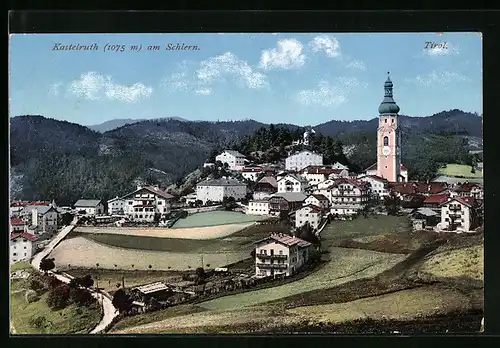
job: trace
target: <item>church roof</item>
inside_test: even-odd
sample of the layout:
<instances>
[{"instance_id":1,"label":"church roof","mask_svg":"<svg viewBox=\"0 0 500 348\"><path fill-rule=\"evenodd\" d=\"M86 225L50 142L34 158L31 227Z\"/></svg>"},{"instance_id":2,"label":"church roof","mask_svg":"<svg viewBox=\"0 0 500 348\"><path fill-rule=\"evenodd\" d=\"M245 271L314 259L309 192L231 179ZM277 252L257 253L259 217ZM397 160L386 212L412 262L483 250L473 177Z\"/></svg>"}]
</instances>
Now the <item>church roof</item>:
<instances>
[{"instance_id":1,"label":"church roof","mask_svg":"<svg viewBox=\"0 0 500 348\"><path fill-rule=\"evenodd\" d=\"M382 102L379 107L379 114L383 115L384 114L397 114L400 110L399 106L396 104L393 98L393 94L392 92L393 88L393 84L389 76L388 76L386 81L384 84L385 93L384 98Z\"/></svg>"}]
</instances>

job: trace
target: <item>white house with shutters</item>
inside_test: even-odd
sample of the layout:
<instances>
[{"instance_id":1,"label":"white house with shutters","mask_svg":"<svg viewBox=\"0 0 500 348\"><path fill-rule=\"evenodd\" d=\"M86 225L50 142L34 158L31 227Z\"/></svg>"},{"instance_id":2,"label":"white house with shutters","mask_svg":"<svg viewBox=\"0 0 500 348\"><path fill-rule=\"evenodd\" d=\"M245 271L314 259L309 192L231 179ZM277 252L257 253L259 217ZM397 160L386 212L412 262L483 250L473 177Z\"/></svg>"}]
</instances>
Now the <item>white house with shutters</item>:
<instances>
[{"instance_id":1,"label":"white house with shutters","mask_svg":"<svg viewBox=\"0 0 500 348\"><path fill-rule=\"evenodd\" d=\"M449 200L441 206L441 221L440 226L442 230L460 231L467 232L476 227L476 213L475 209L476 205L476 200L472 197L459 197L457 196Z\"/></svg>"},{"instance_id":2,"label":"white house with shutters","mask_svg":"<svg viewBox=\"0 0 500 348\"><path fill-rule=\"evenodd\" d=\"M33 252L35 249L34 243L37 241L37 237L33 234L22 232L21 233L15 232L10 235L10 264L22 261L29 261L33 255Z\"/></svg>"},{"instance_id":3,"label":"white house with shutters","mask_svg":"<svg viewBox=\"0 0 500 348\"><path fill-rule=\"evenodd\" d=\"M304 150L300 152L292 155L286 158L285 163L285 169L288 171L299 171L304 168L308 166L319 166L323 165L323 156L308 150Z\"/></svg>"},{"instance_id":4,"label":"white house with shutters","mask_svg":"<svg viewBox=\"0 0 500 348\"><path fill-rule=\"evenodd\" d=\"M278 275L289 276L297 272L306 264L309 259L309 255L312 244L299 238L281 234L272 234L272 235L255 243L255 264L257 277L265 277Z\"/></svg>"},{"instance_id":5,"label":"white house with shutters","mask_svg":"<svg viewBox=\"0 0 500 348\"><path fill-rule=\"evenodd\" d=\"M223 178L221 179L206 180L197 184L196 192L197 200L201 200L205 205L208 201L215 202L222 202L225 197L233 197L236 201L241 200L245 198L247 193L247 185L234 179L228 178Z\"/></svg>"},{"instance_id":6,"label":"white house with shutters","mask_svg":"<svg viewBox=\"0 0 500 348\"><path fill-rule=\"evenodd\" d=\"M305 205L314 205L319 207L324 210L328 210L330 205L330 203L327 197L321 194L312 194L307 197L305 201Z\"/></svg>"},{"instance_id":7,"label":"white house with shutters","mask_svg":"<svg viewBox=\"0 0 500 348\"><path fill-rule=\"evenodd\" d=\"M221 153L221 154L216 156L216 162L219 161L223 163L227 163L229 168L229 169L234 170L242 169L247 161L246 157L242 154L237 151L231 150L226 150Z\"/></svg>"},{"instance_id":8,"label":"white house with shutters","mask_svg":"<svg viewBox=\"0 0 500 348\"><path fill-rule=\"evenodd\" d=\"M288 174L278 180L278 193L291 192L299 192L304 193L309 186L307 179L294 174Z\"/></svg>"},{"instance_id":9,"label":"white house with shutters","mask_svg":"<svg viewBox=\"0 0 500 348\"><path fill-rule=\"evenodd\" d=\"M126 204L125 200L117 196L116 197L111 199L107 201L108 213L108 214L113 215L119 215L124 214L125 203Z\"/></svg>"},{"instance_id":10,"label":"white house with shutters","mask_svg":"<svg viewBox=\"0 0 500 348\"><path fill-rule=\"evenodd\" d=\"M270 204L269 200L264 199L262 200L253 200L248 203L248 207L246 213L246 214L251 215L270 215Z\"/></svg>"},{"instance_id":11,"label":"white house with shutters","mask_svg":"<svg viewBox=\"0 0 500 348\"><path fill-rule=\"evenodd\" d=\"M295 213L295 227L300 228L307 223L311 226L313 230L317 230L319 227L323 218L323 209L317 205L308 204L299 209Z\"/></svg>"},{"instance_id":12,"label":"white house with shutters","mask_svg":"<svg viewBox=\"0 0 500 348\"><path fill-rule=\"evenodd\" d=\"M390 195L390 191L388 185L388 181L385 179L375 175L363 175L359 177L358 178L359 181L366 182L370 184L372 196L380 199L384 199L384 198L389 196Z\"/></svg>"},{"instance_id":13,"label":"white house with shutters","mask_svg":"<svg viewBox=\"0 0 500 348\"><path fill-rule=\"evenodd\" d=\"M75 210L79 213L83 213L87 216L96 216L103 215L105 211L104 205L101 200L100 200L79 199L74 205Z\"/></svg>"},{"instance_id":14,"label":"white house with shutters","mask_svg":"<svg viewBox=\"0 0 500 348\"><path fill-rule=\"evenodd\" d=\"M338 162L337 162L330 167L333 169L341 169L341 170L343 169L348 171L349 170L348 166L342 164Z\"/></svg>"},{"instance_id":15,"label":"white house with shutters","mask_svg":"<svg viewBox=\"0 0 500 348\"><path fill-rule=\"evenodd\" d=\"M130 219L134 221L145 222L152 222L163 218L171 212L171 205L174 197L172 195L156 186L137 186L136 190L121 197L121 200L125 201L124 214Z\"/></svg>"},{"instance_id":16,"label":"white house with shutters","mask_svg":"<svg viewBox=\"0 0 500 348\"><path fill-rule=\"evenodd\" d=\"M328 198L330 202L330 213L334 216L344 217L354 215L366 205L370 199L370 188L368 183L352 179L343 178L327 183L330 185L326 186L326 182L313 193L317 194L321 194Z\"/></svg>"}]
</instances>

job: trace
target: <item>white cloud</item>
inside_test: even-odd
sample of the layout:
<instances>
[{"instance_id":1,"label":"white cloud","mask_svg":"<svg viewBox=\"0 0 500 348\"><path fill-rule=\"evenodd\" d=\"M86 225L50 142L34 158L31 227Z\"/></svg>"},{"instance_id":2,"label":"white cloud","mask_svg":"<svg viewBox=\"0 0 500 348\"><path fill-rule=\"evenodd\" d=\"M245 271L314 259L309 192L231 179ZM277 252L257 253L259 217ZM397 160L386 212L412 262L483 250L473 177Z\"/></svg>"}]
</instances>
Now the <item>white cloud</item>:
<instances>
[{"instance_id":1,"label":"white cloud","mask_svg":"<svg viewBox=\"0 0 500 348\"><path fill-rule=\"evenodd\" d=\"M51 85L50 85L49 89L49 93L54 96L58 96L60 92L61 88L63 85L63 83L62 82L58 82Z\"/></svg>"},{"instance_id":2,"label":"white cloud","mask_svg":"<svg viewBox=\"0 0 500 348\"><path fill-rule=\"evenodd\" d=\"M441 46L438 45L441 43L432 43L432 44L436 44L436 46L427 45L427 48L423 47L423 52L425 55L432 56L442 56L457 55L460 53L458 48L456 47L452 44L448 42L443 42Z\"/></svg>"},{"instance_id":3,"label":"white cloud","mask_svg":"<svg viewBox=\"0 0 500 348\"><path fill-rule=\"evenodd\" d=\"M103 100L101 99L115 100L127 102L135 102L148 97L152 94L153 89L141 83L136 83L130 86L117 84L113 82L111 76L104 76L94 72L88 72L81 75L80 78L72 82L71 83L68 89L69 92L79 97L89 100Z\"/></svg>"},{"instance_id":4,"label":"white cloud","mask_svg":"<svg viewBox=\"0 0 500 348\"><path fill-rule=\"evenodd\" d=\"M354 60L350 62L345 66L348 68L352 68L357 69L363 71L367 70L366 69L366 65L362 61L358 60Z\"/></svg>"},{"instance_id":5,"label":"white cloud","mask_svg":"<svg viewBox=\"0 0 500 348\"><path fill-rule=\"evenodd\" d=\"M187 62L183 61L178 66L177 71L170 76L164 79L161 83L162 87L169 91L186 91L190 89L192 84L192 77L188 76L188 71Z\"/></svg>"},{"instance_id":6,"label":"white cloud","mask_svg":"<svg viewBox=\"0 0 500 348\"><path fill-rule=\"evenodd\" d=\"M303 105L314 105L325 106L325 107L338 105L348 101L348 95L368 86L367 83L360 81L353 77L341 77L336 79L333 83L323 80L319 83L317 87L313 89L305 90L300 91L295 97L296 101Z\"/></svg>"},{"instance_id":7,"label":"white cloud","mask_svg":"<svg viewBox=\"0 0 500 348\"><path fill-rule=\"evenodd\" d=\"M469 78L456 72L444 71L439 72L433 71L428 74L424 75L419 75L414 78L410 79L406 79L406 82L414 84L418 86L425 86L425 87L434 85L443 86L447 85L453 82L469 81Z\"/></svg>"},{"instance_id":8,"label":"white cloud","mask_svg":"<svg viewBox=\"0 0 500 348\"><path fill-rule=\"evenodd\" d=\"M203 95L210 95L212 94L212 90L209 88L202 88L200 89L196 89L195 92L196 94Z\"/></svg>"},{"instance_id":9,"label":"white cloud","mask_svg":"<svg viewBox=\"0 0 500 348\"><path fill-rule=\"evenodd\" d=\"M283 70L299 68L303 66L305 62L305 56L303 53L303 46L297 39L285 39L277 41L277 48L262 51L259 66L263 69L269 70L272 69L285 69Z\"/></svg>"},{"instance_id":10,"label":"white cloud","mask_svg":"<svg viewBox=\"0 0 500 348\"><path fill-rule=\"evenodd\" d=\"M230 52L223 53L224 54L202 61L199 68L196 72L197 83L202 86L211 84L217 81L233 80L234 81L241 86L253 89L257 89L267 87L268 83L266 75L256 71L245 61L238 59L237 56Z\"/></svg>"},{"instance_id":11,"label":"white cloud","mask_svg":"<svg viewBox=\"0 0 500 348\"><path fill-rule=\"evenodd\" d=\"M309 45L313 52L319 52L323 51L329 57L335 58L341 56L340 46L338 40L334 37L326 35L322 35L315 37L311 42L310 40Z\"/></svg>"}]
</instances>

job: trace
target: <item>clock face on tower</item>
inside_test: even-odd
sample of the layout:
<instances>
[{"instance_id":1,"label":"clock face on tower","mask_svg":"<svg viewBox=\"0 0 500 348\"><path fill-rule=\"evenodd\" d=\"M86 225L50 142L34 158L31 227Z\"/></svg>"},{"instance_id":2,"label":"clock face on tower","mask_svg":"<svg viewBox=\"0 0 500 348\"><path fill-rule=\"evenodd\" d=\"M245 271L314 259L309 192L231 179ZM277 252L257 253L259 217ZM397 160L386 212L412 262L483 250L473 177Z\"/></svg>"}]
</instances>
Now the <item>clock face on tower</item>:
<instances>
[{"instance_id":1,"label":"clock face on tower","mask_svg":"<svg viewBox=\"0 0 500 348\"><path fill-rule=\"evenodd\" d=\"M389 147L388 146L384 146L382 149L382 154L385 156L389 155L391 151Z\"/></svg>"}]
</instances>

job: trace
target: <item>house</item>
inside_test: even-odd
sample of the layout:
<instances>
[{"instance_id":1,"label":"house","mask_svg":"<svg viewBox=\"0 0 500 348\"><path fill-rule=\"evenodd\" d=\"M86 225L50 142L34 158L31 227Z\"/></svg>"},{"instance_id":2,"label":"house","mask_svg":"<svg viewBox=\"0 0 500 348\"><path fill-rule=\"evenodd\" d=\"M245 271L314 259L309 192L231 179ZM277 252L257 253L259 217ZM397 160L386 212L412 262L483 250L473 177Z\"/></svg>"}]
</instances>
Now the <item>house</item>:
<instances>
[{"instance_id":1,"label":"house","mask_svg":"<svg viewBox=\"0 0 500 348\"><path fill-rule=\"evenodd\" d=\"M426 198L423 202L423 206L431 209L437 212L441 212L441 205L447 202L450 198L449 194L435 194L427 197Z\"/></svg>"},{"instance_id":2,"label":"house","mask_svg":"<svg viewBox=\"0 0 500 348\"><path fill-rule=\"evenodd\" d=\"M477 205L477 201L472 197L457 197L459 196L450 199L441 205L441 222L440 226L443 230L456 231L454 230L467 232L478 226L478 218L476 209Z\"/></svg>"},{"instance_id":3,"label":"house","mask_svg":"<svg viewBox=\"0 0 500 348\"><path fill-rule=\"evenodd\" d=\"M12 233L10 236L10 263L13 264L17 262L30 260L33 255L34 248L34 242L37 242L37 237L31 234L23 232L24 233Z\"/></svg>"},{"instance_id":4,"label":"house","mask_svg":"<svg viewBox=\"0 0 500 348\"><path fill-rule=\"evenodd\" d=\"M236 200L241 200L246 197L247 189L247 185L238 181L234 179L228 178L224 178L220 179L208 180L198 183L196 190L197 200L201 200L205 205L208 201L213 202L222 202L225 197L232 197Z\"/></svg>"},{"instance_id":5,"label":"house","mask_svg":"<svg viewBox=\"0 0 500 348\"><path fill-rule=\"evenodd\" d=\"M323 211L324 211L321 207L311 204L309 204L302 207L296 211L295 216L295 227L300 228L307 223L311 226L314 231L318 229L322 221L323 217Z\"/></svg>"},{"instance_id":6,"label":"house","mask_svg":"<svg viewBox=\"0 0 500 348\"><path fill-rule=\"evenodd\" d=\"M328 209L330 205L328 198L321 194L311 194L306 198L305 203L307 205L314 205L319 207L324 210Z\"/></svg>"},{"instance_id":7,"label":"house","mask_svg":"<svg viewBox=\"0 0 500 348\"><path fill-rule=\"evenodd\" d=\"M75 202L74 206L75 210L79 213L83 211L85 215L90 216L103 215L105 210L103 204L101 200L100 200L81 199L76 202Z\"/></svg>"},{"instance_id":8,"label":"house","mask_svg":"<svg viewBox=\"0 0 500 348\"><path fill-rule=\"evenodd\" d=\"M260 174L263 173L264 169L260 167L244 167L241 171L242 176L247 180L250 180L255 182Z\"/></svg>"},{"instance_id":9,"label":"house","mask_svg":"<svg viewBox=\"0 0 500 348\"><path fill-rule=\"evenodd\" d=\"M58 211L53 206L49 204L50 205L32 205L26 206L23 212L25 225L25 229L30 226L39 233L45 233L52 234L56 232L57 230Z\"/></svg>"},{"instance_id":10,"label":"house","mask_svg":"<svg viewBox=\"0 0 500 348\"><path fill-rule=\"evenodd\" d=\"M389 183L388 186L390 192L401 198L406 195L410 195L415 194L428 196L438 194L446 194L448 191L448 187L446 183L442 182L432 182L428 183L416 182L405 182L401 183Z\"/></svg>"},{"instance_id":11,"label":"house","mask_svg":"<svg viewBox=\"0 0 500 348\"><path fill-rule=\"evenodd\" d=\"M242 154L237 151L231 150L226 150L221 153L221 154L216 156L216 162L219 161L223 163L227 163L228 164L228 168L232 170L237 170L243 167L247 161L246 157Z\"/></svg>"},{"instance_id":12,"label":"house","mask_svg":"<svg viewBox=\"0 0 500 348\"><path fill-rule=\"evenodd\" d=\"M125 201L124 214L130 219L134 221L147 222L153 222L160 219L171 212L171 205L174 197L172 195L156 186L144 186L138 185L136 190L125 195L121 199Z\"/></svg>"},{"instance_id":13,"label":"house","mask_svg":"<svg viewBox=\"0 0 500 348\"><path fill-rule=\"evenodd\" d=\"M254 188L253 199L256 200L261 200L269 197L276 193L278 189L278 183L276 179L274 177L270 176L266 176L259 180L256 184Z\"/></svg>"},{"instance_id":14,"label":"house","mask_svg":"<svg viewBox=\"0 0 500 348\"><path fill-rule=\"evenodd\" d=\"M173 291L166 285L162 282L157 282L148 284L136 287L131 290L135 297L139 299L144 302L153 297L158 300L165 300L169 298L169 297L173 295Z\"/></svg>"},{"instance_id":15,"label":"house","mask_svg":"<svg viewBox=\"0 0 500 348\"><path fill-rule=\"evenodd\" d=\"M10 220L10 233L23 232L24 230L24 222L22 219L15 217L11 217Z\"/></svg>"},{"instance_id":16,"label":"house","mask_svg":"<svg viewBox=\"0 0 500 348\"><path fill-rule=\"evenodd\" d=\"M317 184L326 180L329 178L347 177L349 174L348 170L342 169L333 169L326 166L315 166L311 165L301 169L298 173L301 177L306 178L310 185Z\"/></svg>"},{"instance_id":17,"label":"house","mask_svg":"<svg viewBox=\"0 0 500 348\"><path fill-rule=\"evenodd\" d=\"M278 215L281 213L285 213L287 214L301 207L305 201L307 197L306 195L300 192L285 192L283 193L277 193L269 198L270 208L270 213L273 215Z\"/></svg>"},{"instance_id":18,"label":"house","mask_svg":"<svg viewBox=\"0 0 500 348\"><path fill-rule=\"evenodd\" d=\"M289 192L300 192L305 193L309 185L308 181L302 177L294 174L289 174L278 180L278 193Z\"/></svg>"},{"instance_id":19,"label":"house","mask_svg":"<svg viewBox=\"0 0 500 348\"><path fill-rule=\"evenodd\" d=\"M330 200L330 211L332 215L339 217L345 217L354 215L366 205L370 199L370 188L368 183L352 179L342 178L334 181L332 185L326 189L322 189L323 194Z\"/></svg>"},{"instance_id":20,"label":"house","mask_svg":"<svg viewBox=\"0 0 500 348\"><path fill-rule=\"evenodd\" d=\"M184 198L187 205L195 204L197 199L197 197L196 193L193 193L186 195Z\"/></svg>"},{"instance_id":21,"label":"house","mask_svg":"<svg viewBox=\"0 0 500 348\"><path fill-rule=\"evenodd\" d=\"M385 179L381 177L374 175L363 175L359 177L358 176L358 180L369 183L371 188L371 193L374 198L383 199L389 196L389 190L388 181Z\"/></svg>"},{"instance_id":22,"label":"house","mask_svg":"<svg viewBox=\"0 0 500 348\"><path fill-rule=\"evenodd\" d=\"M459 197L472 197L478 200L482 200L484 197L484 190L482 185L478 183L471 183L465 182L467 183L460 184L453 188L450 193L452 197L458 196Z\"/></svg>"},{"instance_id":23,"label":"house","mask_svg":"<svg viewBox=\"0 0 500 348\"><path fill-rule=\"evenodd\" d=\"M406 168L402 163L400 166L400 179L399 177L400 182L407 182L408 180L408 168ZM365 169L365 175L373 175L377 176L378 174L378 164L376 163Z\"/></svg>"},{"instance_id":24,"label":"house","mask_svg":"<svg viewBox=\"0 0 500 348\"><path fill-rule=\"evenodd\" d=\"M256 242L255 254L256 274L257 277L265 277L279 275L290 276L298 271L308 262L310 250L312 244L299 238L281 234L270 234L272 235Z\"/></svg>"},{"instance_id":25,"label":"house","mask_svg":"<svg viewBox=\"0 0 500 348\"><path fill-rule=\"evenodd\" d=\"M338 162L337 162L330 167L333 169L341 169L349 171L347 170L349 170L348 166L342 164Z\"/></svg>"},{"instance_id":26,"label":"house","mask_svg":"<svg viewBox=\"0 0 500 348\"><path fill-rule=\"evenodd\" d=\"M251 215L270 215L270 204L269 200L264 199L262 200L253 200L249 202L246 214Z\"/></svg>"},{"instance_id":27,"label":"house","mask_svg":"<svg viewBox=\"0 0 500 348\"><path fill-rule=\"evenodd\" d=\"M122 199L117 196L116 197L111 199L107 201L108 213L108 214L113 215L119 215L124 214L125 200Z\"/></svg>"},{"instance_id":28,"label":"house","mask_svg":"<svg viewBox=\"0 0 500 348\"><path fill-rule=\"evenodd\" d=\"M328 174L328 179L349 178L350 177L350 173L345 169L332 169L329 175Z\"/></svg>"},{"instance_id":29,"label":"house","mask_svg":"<svg viewBox=\"0 0 500 348\"><path fill-rule=\"evenodd\" d=\"M414 230L421 230L426 228L427 226L432 227L437 225L440 221L440 215L430 208L422 207L414 211L411 215L413 222L413 226Z\"/></svg>"},{"instance_id":30,"label":"house","mask_svg":"<svg viewBox=\"0 0 500 348\"><path fill-rule=\"evenodd\" d=\"M13 217L21 217L23 212L24 207L29 203L27 202L19 201L15 201L10 203L10 216Z\"/></svg>"},{"instance_id":31,"label":"house","mask_svg":"<svg viewBox=\"0 0 500 348\"><path fill-rule=\"evenodd\" d=\"M319 166L323 165L323 156L307 150L305 150L290 156L286 158L285 163L285 170L290 171L298 171L308 166Z\"/></svg>"}]
</instances>

